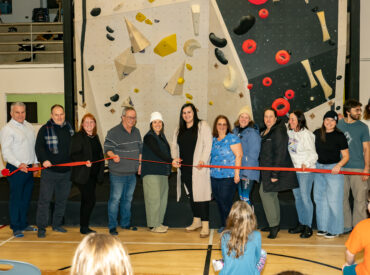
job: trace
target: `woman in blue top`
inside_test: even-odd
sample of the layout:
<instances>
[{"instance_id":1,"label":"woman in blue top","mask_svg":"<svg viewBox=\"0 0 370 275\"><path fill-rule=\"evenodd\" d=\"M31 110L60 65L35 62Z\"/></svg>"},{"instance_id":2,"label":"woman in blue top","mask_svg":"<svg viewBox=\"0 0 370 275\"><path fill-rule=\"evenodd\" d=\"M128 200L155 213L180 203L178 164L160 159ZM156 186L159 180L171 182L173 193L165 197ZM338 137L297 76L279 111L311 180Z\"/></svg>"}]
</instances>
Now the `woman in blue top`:
<instances>
[{"instance_id":1,"label":"woman in blue top","mask_svg":"<svg viewBox=\"0 0 370 275\"><path fill-rule=\"evenodd\" d=\"M224 265L219 275L237 275L244 274L253 275L260 274L257 265L259 262L261 255L261 237L260 232L256 230L257 226L256 217L251 206L243 201L236 201L232 207L227 222L227 226L221 237L221 247Z\"/></svg>"},{"instance_id":2,"label":"woman in blue top","mask_svg":"<svg viewBox=\"0 0 370 275\"><path fill-rule=\"evenodd\" d=\"M261 145L261 139L257 125L254 124L249 106L244 106L239 112L238 119L235 123L235 127L233 133L239 137L241 142L243 153L242 166L249 167L259 167L259 157ZM241 170L240 175L240 183L238 184L238 188L240 199L245 201L251 204L250 197L250 193L252 189L255 182L259 180L260 174L259 170Z\"/></svg>"},{"instance_id":3,"label":"woman in blue top","mask_svg":"<svg viewBox=\"0 0 370 275\"><path fill-rule=\"evenodd\" d=\"M231 133L231 128L229 120L224 115L219 115L215 120L213 127L213 139L210 165L235 166L241 166L242 150L239 138ZM239 169L211 168L211 178L212 192L218 206L221 219L221 227L218 233L222 232L232 205L236 187L240 179L239 174Z\"/></svg>"}]
</instances>

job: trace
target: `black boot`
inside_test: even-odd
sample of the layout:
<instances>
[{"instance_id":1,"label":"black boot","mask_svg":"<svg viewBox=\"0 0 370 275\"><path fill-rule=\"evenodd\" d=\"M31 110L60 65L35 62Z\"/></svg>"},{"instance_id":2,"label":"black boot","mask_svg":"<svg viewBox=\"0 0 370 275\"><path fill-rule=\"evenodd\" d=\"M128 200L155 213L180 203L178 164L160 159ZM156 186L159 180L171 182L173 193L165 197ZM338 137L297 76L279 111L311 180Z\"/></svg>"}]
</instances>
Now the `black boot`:
<instances>
[{"instance_id":1,"label":"black boot","mask_svg":"<svg viewBox=\"0 0 370 275\"><path fill-rule=\"evenodd\" d=\"M270 231L270 227L263 227L265 228L261 228L260 231L263 232L269 232Z\"/></svg>"},{"instance_id":2,"label":"black boot","mask_svg":"<svg viewBox=\"0 0 370 275\"><path fill-rule=\"evenodd\" d=\"M80 227L80 233L85 235L86 234L95 233L97 232L88 227L82 226L84 227Z\"/></svg>"},{"instance_id":3,"label":"black boot","mask_svg":"<svg viewBox=\"0 0 370 275\"><path fill-rule=\"evenodd\" d=\"M280 230L279 224L278 226L270 227L270 234L266 237L270 239L274 239L276 238L278 233Z\"/></svg>"},{"instance_id":4,"label":"black boot","mask_svg":"<svg viewBox=\"0 0 370 275\"><path fill-rule=\"evenodd\" d=\"M305 228L305 226L299 223L295 228L292 228L288 230L288 233L292 234L303 233L303 232Z\"/></svg>"},{"instance_id":5,"label":"black boot","mask_svg":"<svg viewBox=\"0 0 370 275\"><path fill-rule=\"evenodd\" d=\"M309 238L311 237L313 233L312 228L308 226L304 226L304 230L303 231L300 235L300 238Z\"/></svg>"}]
</instances>

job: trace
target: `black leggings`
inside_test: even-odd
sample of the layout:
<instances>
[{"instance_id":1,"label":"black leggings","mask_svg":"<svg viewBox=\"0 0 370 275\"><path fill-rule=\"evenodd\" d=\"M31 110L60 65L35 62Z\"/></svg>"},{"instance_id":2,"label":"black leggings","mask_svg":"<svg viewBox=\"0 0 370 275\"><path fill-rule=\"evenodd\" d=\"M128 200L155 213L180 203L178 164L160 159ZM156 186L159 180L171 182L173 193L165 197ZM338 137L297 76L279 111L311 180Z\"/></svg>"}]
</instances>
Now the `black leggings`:
<instances>
[{"instance_id":1,"label":"black leggings","mask_svg":"<svg viewBox=\"0 0 370 275\"><path fill-rule=\"evenodd\" d=\"M90 217L96 202L96 197L95 193L96 185L96 178L94 178L90 177L86 184L77 184L78 187L81 193L81 197L80 218L80 226L83 227L88 227L89 225Z\"/></svg>"}]
</instances>

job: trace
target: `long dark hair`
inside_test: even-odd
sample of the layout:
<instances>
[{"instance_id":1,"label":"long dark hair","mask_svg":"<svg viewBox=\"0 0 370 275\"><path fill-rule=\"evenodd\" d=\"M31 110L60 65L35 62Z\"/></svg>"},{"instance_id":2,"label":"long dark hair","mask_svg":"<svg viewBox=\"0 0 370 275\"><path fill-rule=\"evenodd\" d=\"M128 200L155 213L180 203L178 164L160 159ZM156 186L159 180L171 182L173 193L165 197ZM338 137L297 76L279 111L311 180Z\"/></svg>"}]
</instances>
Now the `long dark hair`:
<instances>
[{"instance_id":1,"label":"long dark hair","mask_svg":"<svg viewBox=\"0 0 370 275\"><path fill-rule=\"evenodd\" d=\"M227 127L226 136L229 133L231 133L231 125L227 117L223 115L218 115L220 116L217 116L215 120L213 125L213 129L212 133L213 137L219 137L219 135L217 129L217 124L220 119L224 119L226 121Z\"/></svg>"},{"instance_id":2,"label":"long dark hair","mask_svg":"<svg viewBox=\"0 0 370 275\"><path fill-rule=\"evenodd\" d=\"M197 130L198 132L198 125L200 121L199 117L198 119L197 111L195 107L192 103L185 103L181 108L180 113L179 126L178 135L182 135L185 131L187 128L186 123L182 116L182 115L184 108L188 107L192 107L191 108L194 114L193 120L193 124L192 131L196 132Z\"/></svg>"},{"instance_id":3,"label":"long dark hair","mask_svg":"<svg viewBox=\"0 0 370 275\"><path fill-rule=\"evenodd\" d=\"M326 143L326 129L324 125L324 122L323 122L321 127L320 130L320 138L323 143ZM338 126L335 126L334 131L338 132L342 132L336 127Z\"/></svg>"},{"instance_id":4,"label":"long dark hair","mask_svg":"<svg viewBox=\"0 0 370 275\"><path fill-rule=\"evenodd\" d=\"M298 124L298 130L301 130L305 128L308 129L307 126L306 119L304 113L300 110L296 110L292 112L297 118ZM289 123L289 129L292 130L294 129L291 129L290 124Z\"/></svg>"}]
</instances>

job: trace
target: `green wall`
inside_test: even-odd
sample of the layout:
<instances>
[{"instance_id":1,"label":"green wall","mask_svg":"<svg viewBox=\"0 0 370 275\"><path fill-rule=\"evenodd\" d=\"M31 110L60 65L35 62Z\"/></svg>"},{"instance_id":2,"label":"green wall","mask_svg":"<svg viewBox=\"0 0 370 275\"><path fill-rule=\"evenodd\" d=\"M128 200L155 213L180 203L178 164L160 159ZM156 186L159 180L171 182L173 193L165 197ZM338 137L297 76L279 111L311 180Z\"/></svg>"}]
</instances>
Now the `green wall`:
<instances>
[{"instance_id":1,"label":"green wall","mask_svg":"<svg viewBox=\"0 0 370 275\"><path fill-rule=\"evenodd\" d=\"M64 106L64 94L7 94L7 102L14 102L18 101L25 102L37 102L38 122L39 124L43 124L48 120L50 119L50 108L55 104L59 104L63 106Z\"/></svg>"}]
</instances>

